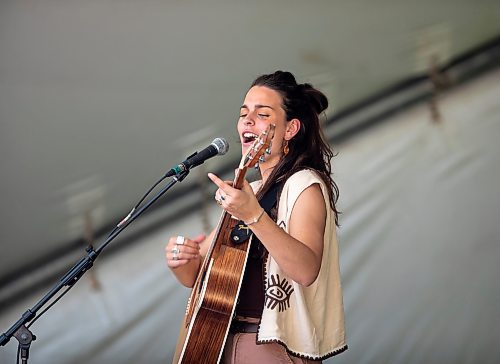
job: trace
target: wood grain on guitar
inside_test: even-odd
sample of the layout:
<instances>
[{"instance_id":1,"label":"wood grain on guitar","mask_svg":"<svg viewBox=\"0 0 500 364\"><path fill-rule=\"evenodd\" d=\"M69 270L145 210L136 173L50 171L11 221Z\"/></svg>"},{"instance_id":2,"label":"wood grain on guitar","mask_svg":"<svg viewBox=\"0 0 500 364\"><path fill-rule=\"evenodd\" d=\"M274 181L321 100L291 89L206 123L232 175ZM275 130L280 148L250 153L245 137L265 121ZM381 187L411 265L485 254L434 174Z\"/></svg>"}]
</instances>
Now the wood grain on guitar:
<instances>
[{"instance_id":1,"label":"wood grain on guitar","mask_svg":"<svg viewBox=\"0 0 500 364\"><path fill-rule=\"evenodd\" d=\"M185 318L180 333L173 359L174 364L200 363L214 364L219 362L233 316L247 260L251 239L241 244L236 245L231 240L229 235L232 229L238 221L230 216L227 212L223 211L217 227L215 236L202 263L187 306ZM233 188L242 188L247 169L255 166L268 150L274 135L275 125L271 124L254 142L242 158L234 179Z\"/></svg>"}]
</instances>

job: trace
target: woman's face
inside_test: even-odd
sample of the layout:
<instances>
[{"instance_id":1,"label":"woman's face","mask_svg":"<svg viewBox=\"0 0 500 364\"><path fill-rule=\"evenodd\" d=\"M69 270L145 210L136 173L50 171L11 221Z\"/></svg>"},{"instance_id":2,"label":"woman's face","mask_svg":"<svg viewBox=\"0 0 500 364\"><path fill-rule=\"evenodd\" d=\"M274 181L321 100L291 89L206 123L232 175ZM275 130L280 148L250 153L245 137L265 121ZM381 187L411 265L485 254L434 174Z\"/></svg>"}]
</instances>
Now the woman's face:
<instances>
[{"instance_id":1,"label":"woman's face","mask_svg":"<svg viewBox=\"0 0 500 364\"><path fill-rule=\"evenodd\" d=\"M240 111L240 115L238 123L238 130L242 146L242 154L245 154L247 150L258 136L272 123L276 126L270 155L266 155L266 161L260 164L261 168L265 166L268 168L274 166L281 159L283 139L289 139L287 132L287 124L285 112L282 105L283 101L281 95L276 91L264 86L253 86L247 93Z\"/></svg>"}]
</instances>

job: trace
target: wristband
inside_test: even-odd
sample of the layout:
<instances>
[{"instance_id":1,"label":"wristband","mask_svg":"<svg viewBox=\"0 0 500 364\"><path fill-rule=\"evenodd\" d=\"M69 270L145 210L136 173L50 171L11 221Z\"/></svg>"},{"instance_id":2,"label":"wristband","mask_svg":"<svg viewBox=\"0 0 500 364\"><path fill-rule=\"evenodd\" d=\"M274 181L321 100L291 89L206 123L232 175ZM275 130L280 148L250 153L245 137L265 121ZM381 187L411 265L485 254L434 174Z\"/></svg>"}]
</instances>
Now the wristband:
<instances>
[{"instance_id":1,"label":"wristband","mask_svg":"<svg viewBox=\"0 0 500 364\"><path fill-rule=\"evenodd\" d=\"M258 222L263 215L265 211L263 208L261 212L258 216L259 217L254 218L251 222L245 222L246 225L249 226L254 224Z\"/></svg>"}]
</instances>

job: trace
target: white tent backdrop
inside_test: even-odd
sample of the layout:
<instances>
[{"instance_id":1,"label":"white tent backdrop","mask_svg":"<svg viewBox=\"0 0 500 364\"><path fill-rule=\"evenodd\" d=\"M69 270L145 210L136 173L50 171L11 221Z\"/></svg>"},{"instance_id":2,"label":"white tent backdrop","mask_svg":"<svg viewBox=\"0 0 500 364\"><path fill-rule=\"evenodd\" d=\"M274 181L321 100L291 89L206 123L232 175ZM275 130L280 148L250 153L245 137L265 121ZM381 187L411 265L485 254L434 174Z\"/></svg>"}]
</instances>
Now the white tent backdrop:
<instances>
[{"instance_id":1,"label":"white tent backdrop","mask_svg":"<svg viewBox=\"0 0 500 364\"><path fill-rule=\"evenodd\" d=\"M335 176L341 191L341 211L340 246L349 351L326 361L333 363L497 363L500 359L500 314L500 285L496 282L500 274L500 196L498 189L500 182L500 71L496 70L443 96L439 102L443 118L440 124L431 123L426 105L417 106L337 146L339 154L334 160ZM31 328L38 338L32 345L30 363L169 363L174 347L188 291L177 284L165 266L163 250L168 237L175 234L194 235L203 229L200 216L194 213L147 236L123 251L99 258L93 271L101 286L100 290L91 289L89 274L65 297ZM4 331L46 291L39 291L3 311L0 321L0 331ZM16 340L12 339L6 347L0 349L0 363L15 363ZM217 207L213 206L212 224L218 219Z\"/></svg>"}]
</instances>

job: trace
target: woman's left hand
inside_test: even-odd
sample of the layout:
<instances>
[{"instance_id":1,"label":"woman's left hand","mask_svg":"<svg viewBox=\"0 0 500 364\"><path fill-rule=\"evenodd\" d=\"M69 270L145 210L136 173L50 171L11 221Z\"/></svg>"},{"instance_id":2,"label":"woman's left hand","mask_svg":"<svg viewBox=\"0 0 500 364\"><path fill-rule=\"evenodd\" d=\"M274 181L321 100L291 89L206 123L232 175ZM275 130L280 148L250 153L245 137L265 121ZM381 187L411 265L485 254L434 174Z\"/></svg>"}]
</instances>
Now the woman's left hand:
<instances>
[{"instance_id":1,"label":"woman's left hand","mask_svg":"<svg viewBox=\"0 0 500 364\"><path fill-rule=\"evenodd\" d=\"M243 185L241 190L232 187L232 182L225 182L215 175L209 172L208 177L219 187L215 194L215 199L220 206L229 213L236 218L243 221L250 221L258 215L262 209L248 181L244 180Z\"/></svg>"}]
</instances>

